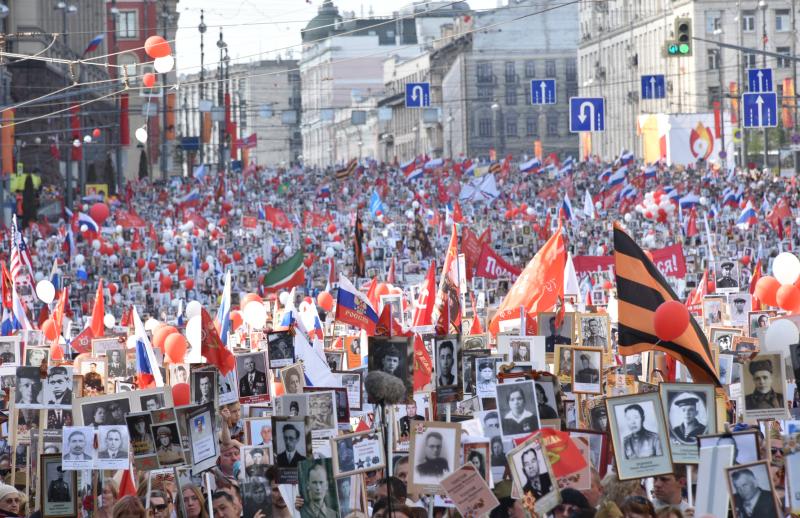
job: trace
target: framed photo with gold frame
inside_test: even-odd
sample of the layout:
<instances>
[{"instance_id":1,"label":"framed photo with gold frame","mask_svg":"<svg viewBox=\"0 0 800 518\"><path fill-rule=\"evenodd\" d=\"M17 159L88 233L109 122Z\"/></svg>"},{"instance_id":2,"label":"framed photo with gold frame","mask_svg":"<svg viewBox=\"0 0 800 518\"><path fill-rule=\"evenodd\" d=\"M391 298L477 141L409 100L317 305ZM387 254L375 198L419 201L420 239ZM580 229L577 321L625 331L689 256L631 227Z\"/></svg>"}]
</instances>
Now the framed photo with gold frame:
<instances>
[{"instance_id":1,"label":"framed photo with gold frame","mask_svg":"<svg viewBox=\"0 0 800 518\"><path fill-rule=\"evenodd\" d=\"M44 518L67 518L77 516L77 471L67 471L62 468L62 453L54 454L41 454L39 464L39 507Z\"/></svg>"}]
</instances>

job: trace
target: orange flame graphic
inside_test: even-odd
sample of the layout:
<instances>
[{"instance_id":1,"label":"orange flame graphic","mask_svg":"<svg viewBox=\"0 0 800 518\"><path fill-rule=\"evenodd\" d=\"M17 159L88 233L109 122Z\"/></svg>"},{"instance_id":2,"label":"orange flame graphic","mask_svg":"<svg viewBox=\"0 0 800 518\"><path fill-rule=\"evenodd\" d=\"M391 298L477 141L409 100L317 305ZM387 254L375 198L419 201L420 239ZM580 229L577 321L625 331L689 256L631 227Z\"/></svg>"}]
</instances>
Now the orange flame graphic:
<instances>
[{"instance_id":1,"label":"orange flame graphic","mask_svg":"<svg viewBox=\"0 0 800 518\"><path fill-rule=\"evenodd\" d=\"M690 150L695 158L701 158L705 160L711 155L714 145L714 139L709 128L705 127L702 123L698 122L696 128L691 131L690 138Z\"/></svg>"}]
</instances>

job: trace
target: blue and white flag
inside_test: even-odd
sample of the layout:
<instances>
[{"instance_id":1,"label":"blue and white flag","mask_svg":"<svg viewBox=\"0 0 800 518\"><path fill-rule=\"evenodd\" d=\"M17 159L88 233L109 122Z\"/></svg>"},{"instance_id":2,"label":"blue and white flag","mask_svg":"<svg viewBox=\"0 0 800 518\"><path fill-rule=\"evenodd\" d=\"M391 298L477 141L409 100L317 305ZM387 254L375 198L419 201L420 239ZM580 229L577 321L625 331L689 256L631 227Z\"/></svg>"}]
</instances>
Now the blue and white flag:
<instances>
[{"instance_id":1,"label":"blue and white flag","mask_svg":"<svg viewBox=\"0 0 800 518\"><path fill-rule=\"evenodd\" d=\"M220 304L215 319L219 323L220 329L220 337L223 344L227 347L227 341L230 328L231 295L231 274L229 270L225 274L225 281Z\"/></svg>"}]
</instances>

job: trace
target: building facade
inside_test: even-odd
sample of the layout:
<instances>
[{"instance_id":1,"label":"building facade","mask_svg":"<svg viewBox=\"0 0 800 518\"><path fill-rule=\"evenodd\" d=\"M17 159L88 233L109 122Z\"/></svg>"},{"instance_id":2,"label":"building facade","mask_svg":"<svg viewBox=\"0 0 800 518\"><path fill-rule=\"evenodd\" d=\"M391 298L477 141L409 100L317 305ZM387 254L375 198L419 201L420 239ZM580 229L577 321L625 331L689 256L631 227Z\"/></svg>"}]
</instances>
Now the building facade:
<instances>
[{"instance_id":1,"label":"building facade","mask_svg":"<svg viewBox=\"0 0 800 518\"><path fill-rule=\"evenodd\" d=\"M649 113L699 113L712 111L714 101L727 113L733 112L733 122L740 118L738 96L746 87L746 69L772 67L779 99L783 98L785 80L795 80L797 64L791 60L723 47L705 41L693 40L692 55L684 57L665 57L664 48L666 42L674 37L675 18L686 17L692 19L692 33L696 38L789 55L795 55L797 34L793 29L796 17L791 0L737 0L681 0L670 2L649 0L633 3L623 0L607 0L580 3L579 88L581 96L605 96L605 132L592 133L590 153L605 158L612 158L625 148L642 156L642 143L637 134L637 115ZM654 100L641 98L640 76L664 73L666 82L666 98ZM760 162L762 137L760 131L746 131L742 143L737 143L737 160L740 164L746 140L752 140L746 162ZM796 107L789 116L792 126L797 124ZM770 146L777 155L778 143Z\"/></svg>"},{"instance_id":2,"label":"building facade","mask_svg":"<svg viewBox=\"0 0 800 518\"><path fill-rule=\"evenodd\" d=\"M577 71L576 52L578 40L578 7L571 5L518 20L522 9L534 10L542 6L533 0L514 0L509 5L477 13L470 19L471 31L455 31L462 34L447 45L457 47L454 52L446 46L438 52L452 51L451 64L442 81L444 143L454 157L489 157L491 149L495 149L499 157L510 154L516 157L533 156L535 140L541 141L544 154L556 153L562 156L578 154L578 137L568 131L568 98L577 94ZM557 79L557 104L545 106L531 105L530 87L531 79ZM456 24L467 23L461 18Z\"/></svg>"}]
</instances>

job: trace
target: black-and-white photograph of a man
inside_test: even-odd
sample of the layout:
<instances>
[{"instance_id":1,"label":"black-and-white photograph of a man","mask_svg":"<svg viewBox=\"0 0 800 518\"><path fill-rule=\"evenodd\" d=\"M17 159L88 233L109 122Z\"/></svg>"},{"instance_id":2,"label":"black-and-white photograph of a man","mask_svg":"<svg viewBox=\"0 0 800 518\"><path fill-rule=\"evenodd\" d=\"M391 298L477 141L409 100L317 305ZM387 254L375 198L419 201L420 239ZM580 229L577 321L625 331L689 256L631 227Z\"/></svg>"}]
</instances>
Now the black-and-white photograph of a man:
<instances>
[{"instance_id":1,"label":"black-and-white photograph of a man","mask_svg":"<svg viewBox=\"0 0 800 518\"><path fill-rule=\"evenodd\" d=\"M739 290L738 273L738 269L733 261L725 261L721 263L717 272L716 284L716 288L720 293L727 292L735 292Z\"/></svg>"},{"instance_id":2,"label":"black-and-white photograph of a man","mask_svg":"<svg viewBox=\"0 0 800 518\"><path fill-rule=\"evenodd\" d=\"M761 354L746 362L746 372L742 380L745 397L745 417L751 416L760 418L764 417L785 418L786 413L785 402L783 391L785 386L784 363L781 354Z\"/></svg>"},{"instance_id":3,"label":"black-and-white photograph of a man","mask_svg":"<svg viewBox=\"0 0 800 518\"><path fill-rule=\"evenodd\" d=\"M543 471L537 450L532 446L522 451L520 458L522 465L522 469L525 479L525 483L522 489L523 493L531 493L537 499L550 492L552 488L552 484L549 474L545 468Z\"/></svg>"},{"instance_id":4,"label":"black-and-white photograph of a man","mask_svg":"<svg viewBox=\"0 0 800 518\"><path fill-rule=\"evenodd\" d=\"M573 392L580 393L600 394L602 390L600 375L602 364L602 358L603 350L594 348L573 348Z\"/></svg>"},{"instance_id":5,"label":"black-and-white photograph of a man","mask_svg":"<svg viewBox=\"0 0 800 518\"><path fill-rule=\"evenodd\" d=\"M66 407L71 408L72 404L72 367L54 366L49 369L46 383L44 389L44 401L46 406L51 407Z\"/></svg>"},{"instance_id":6,"label":"black-and-white photograph of a man","mask_svg":"<svg viewBox=\"0 0 800 518\"><path fill-rule=\"evenodd\" d=\"M733 504L734 518L777 518L781 516L775 497L775 493L770 480L769 469L765 460L756 463L728 468L727 472L729 484L733 498Z\"/></svg>"},{"instance_id":7,"label":"black-and-white photograph of a man","mask_svg":"<svg viewBox=\"0 0 800 518\"><path fill-rule=\"evenodd\" d=\"M275 457L277 466L282 468L293 467L297 467L299 463L307 458L306 429L303 420L293 420L289 422L281 420L275 420L273 423L273 434Z\"/></svg>"},{"instance_id":8,"label":"black-and-white photograph of a man","mask_svg":"<svg viewBox=\"0 0 800 518\"><path fill-rule=\"evenodd\" d=\"M63 434L62 455L63 469L72 470L87 469L91 468L95 453L94 444L94 430L90 427L64 427Z\"/></svg>"},{"instance_id":9,"label":"black-and-white photograph of a man","mask_svg":"<svg viewBox=\"0 0 800 518\"><path fill-rule=\"evenodd\" d=\"M416 490L426 488L430 490L438 488L441 481L449 475L458 467L461 454L460 437L460 426L454 423L432 422L427 421L412 427L409 457L412 465L409 475L410 490Z\"/></svg>"},{"instance_id":10,"label":"black-and-white photograph of a man","mask_svg":"<svg viewBox=\"0 0 800 518\"><path fill-rule=\"evenodd\" d=\"M586 347L593 347L606 348L608 345L608 329L609 329L607 317L603 317L599 315L580 317L581 341L581 346Z\"/></svg>"},{"instance_id":11,"label":"black-and-white photograph of a man","mask_svg":"<svg viewBox=\"0 0 800 518\"><path fill-rule=\"evenodd\" d=\"M194 403L203 405L210 403L214 403L215 395L217 391L214 385L218 378L215 371L208 371L202 370L193 372L192 373L192 380L194 388L193 395Z\"/></svg>"},{"instance_id":12,"label":"black-and-white photograph of a man","mask_svg":"<svg viewBox=\"0 0 800 518\"><path fill-rule=\"evenodd\" d=\"M539 416L540 419L554 419L558 418L558 413L556 409L556 404L553 385L553 382L544 380L546 381L536 381L535 385L537 404Z\"/></svg>"},{"instance_id":13,"label":"black-and-white photograph of a man","mask_svg":"<svg viewBox=\"0 0 800 518\"><path fill-rule=\"evenodd\" d=\"M437 387L452 387L457 385L458 381L456 362L458 350L457 346L458 342L457 339L449 339L435 340L436 357Z\"/></svg>"},{"instance_id":14,"label":"black-and-white photograph of a man","mask_svg":"<svg viewBox=\"0 0 800 518\"><path fill-rule=\"evenodd\" d=\"M654 420L655 416L649 415L655 412L652 403L645 402L640 404L636 403L615 408L618 414L618 421L623 428L623 438L624 458L629 459L639 459L664 456L664 447L659 434L646 428L646 420ZM646 415L645 406L650 414Z\"/></svg>"},{"instance_id":15,"label":"black-and-white photograph of a man","mask_svg":"<svg viewBox=\"0 0 800 518\"><path fill-rule=\"evenodd\" d=\"M539 320L539 329L544 331L546 334L545 342L546 352L550 353L554 352L556 345L572 345L573 314L565 314L560 326L556 326L556 316L551 313L540 313Z\"/></svg>"},{"instance_id":16,"label":"black-and-white photograph of a man","mask_svg":"<svg viewBox=\"0 0 800 518\"><path fill-rule=\"evenodd\" d=\"M269 333L268 339L269 367L274 369L284 367L293 364L295 360L294 344L292 335L287 332Z\"/></svg>"},{"instance_id":17,"label":"black-and-white photograph of a man","mask_svg":"<svg viewBox=\"0 0 800 518\"><path fill-rule=\"evenodd\" d=\"M696 448L698 436L709 434L709 424L707 394L701 391L666 390L666 403L668 411L669 436L673 444L689 445ZM661 387L669 387L668 384Z\"/></svg>"},{"instance_id":18,"label":"black-and-white photograph of a man","mask_svg":"<svg viewBox=\"0 0 800 518\"><path fill-rule=\"evenodd\" d=\"M238 385L240 398L268 395L268 387L263 353L254 353L238 356L236 359L236 365L237 375L239 379Z\"/></svg>"}]
</instances>

